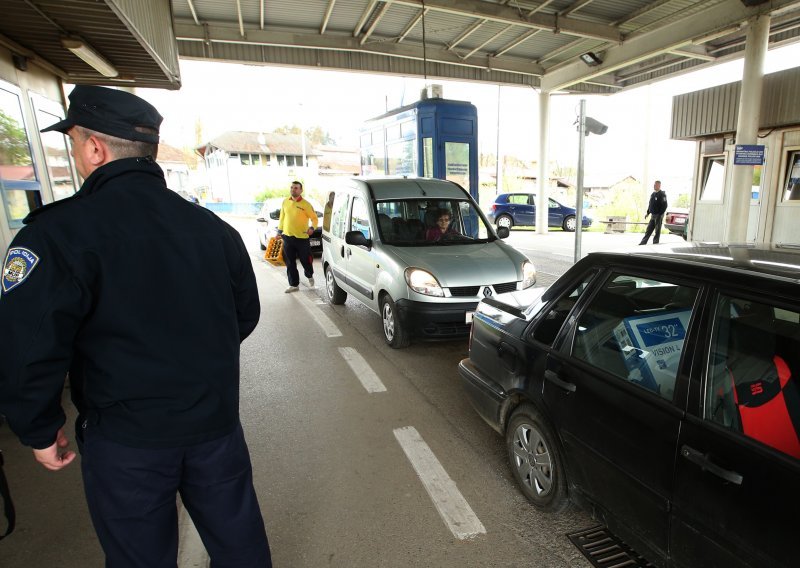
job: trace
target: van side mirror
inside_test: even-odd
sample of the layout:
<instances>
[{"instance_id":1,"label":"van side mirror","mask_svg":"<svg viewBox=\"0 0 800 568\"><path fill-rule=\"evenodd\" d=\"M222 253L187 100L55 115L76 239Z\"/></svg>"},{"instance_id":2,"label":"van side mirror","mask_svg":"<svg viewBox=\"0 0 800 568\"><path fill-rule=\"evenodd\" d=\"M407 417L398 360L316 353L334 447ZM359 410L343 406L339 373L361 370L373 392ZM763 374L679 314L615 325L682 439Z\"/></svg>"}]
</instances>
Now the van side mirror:
<instances>
[{"instance_id":1,"label":"van side mirror","mask_svg":"<svg viewBox=\"0 0 800 568\"><path fill-rule=\"evenodd\" d=\"M508 227L498 227L496 233L497 231L497 234L500 239L504 239L508 237L510 235L510 231Z\"/></svg>"},{"instance_id":2,"label":"van side mirror","mask_svg":"<svg viewBox=\"0 0 800 568\"><path fill-rule=\"evenodd\" d=\"M348 245L361 246L365 247L369 249L372 245L372 241L369 239L367 239L361 231L348 231L345 235L345 241Z\"/></svg>"}]
</instances>

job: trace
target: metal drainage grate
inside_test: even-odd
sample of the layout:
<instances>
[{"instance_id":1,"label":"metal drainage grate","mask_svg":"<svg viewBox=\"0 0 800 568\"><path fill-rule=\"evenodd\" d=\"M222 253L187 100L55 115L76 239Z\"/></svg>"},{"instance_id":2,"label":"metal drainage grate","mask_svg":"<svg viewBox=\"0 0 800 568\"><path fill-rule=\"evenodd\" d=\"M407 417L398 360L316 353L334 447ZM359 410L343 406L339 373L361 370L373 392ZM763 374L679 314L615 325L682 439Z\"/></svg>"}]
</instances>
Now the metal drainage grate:
<instances>
[{"instance_id":1,"label":"metal drainage grate","mask_svg":"<svg viewBox=\"0 0 800 568\"><path fill-rule=\"evenodd\" d=\"M596 568L655 568L652 564L615 536L605 527L600 526L566 534L570 540Z\"/></svg>"}]
</instances>

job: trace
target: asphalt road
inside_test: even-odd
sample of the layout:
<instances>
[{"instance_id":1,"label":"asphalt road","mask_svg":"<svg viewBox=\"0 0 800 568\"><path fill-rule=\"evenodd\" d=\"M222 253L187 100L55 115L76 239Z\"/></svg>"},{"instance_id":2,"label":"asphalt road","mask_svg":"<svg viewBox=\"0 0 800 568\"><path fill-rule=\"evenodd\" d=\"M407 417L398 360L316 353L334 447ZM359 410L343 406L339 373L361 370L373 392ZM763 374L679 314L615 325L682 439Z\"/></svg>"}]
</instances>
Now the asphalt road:
<instances>
[{"instance_id":1,"label":"asphalt road","mask_svg":"<svg viewBox=\"0 0 800 568\"><path fill-rule=\"evenodd\" d=\"M285 271L262 260L251 219L228 219L242 233L252 254L262 299L262 318L257 330L242 345L241 414L254 465L255 481L277 567L344 566L348 567L407 566L589 567L564 534L594 525L588 514L577 510L551 516L534 510L516 488L508 467L503 440L476 415L463 392L455 366L467 353L467 340L439 343L414 343L405 350L390 350L382 339L379 317L353 300L334 307L323 300L322 276L317 259L317 288L284 295ZM49 472L34 463L31 452L17 443L7 428L0 428L0 443L18 512L17 532L0 544L1 565L8 568L102 566L102 554L88 519L77 462L62 472ZM529 231L513 231L509 241L537 263L540 284L548 284L572 264L572 234L556 232L541 236ZM208 561L185 516L181 527L187 535L181 550L181 567L206 566ZM584 235L584 251L631 246L641 236L588 233Z\"/></svg>"}]
</instances>

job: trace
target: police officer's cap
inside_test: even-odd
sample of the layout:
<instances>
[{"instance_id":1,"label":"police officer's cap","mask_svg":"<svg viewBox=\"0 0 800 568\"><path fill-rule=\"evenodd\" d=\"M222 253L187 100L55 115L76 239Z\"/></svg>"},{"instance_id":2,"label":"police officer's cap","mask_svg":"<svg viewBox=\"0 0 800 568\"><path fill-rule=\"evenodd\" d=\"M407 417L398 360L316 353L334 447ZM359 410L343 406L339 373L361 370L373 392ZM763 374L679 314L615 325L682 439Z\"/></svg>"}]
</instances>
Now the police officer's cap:
<instances>
[{"instance_id":1,"label":"police officer's cap","mask_svg":"<svg viewBox=\"0 0 800 568\"><path fill-rule=\"evenodd\" d=\"M159 143L158 131L163 118L151 104L137 96L127 92L98 86L77 85L69 95L70 105L65 119L42 130L41 132L54 131L65 133L75 125L123 139L152 143ZM144 127L154 132L141 132L135 127Z\"/></svg>"}]
</instances>

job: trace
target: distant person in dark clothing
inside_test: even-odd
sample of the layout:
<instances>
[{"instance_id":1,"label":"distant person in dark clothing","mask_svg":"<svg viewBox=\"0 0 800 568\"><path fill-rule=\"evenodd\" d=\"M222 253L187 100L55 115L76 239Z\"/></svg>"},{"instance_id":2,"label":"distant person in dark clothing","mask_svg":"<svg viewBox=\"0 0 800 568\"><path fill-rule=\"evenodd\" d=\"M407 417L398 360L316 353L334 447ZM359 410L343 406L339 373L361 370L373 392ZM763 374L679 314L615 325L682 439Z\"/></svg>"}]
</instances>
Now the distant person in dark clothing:
<instances>
[{"instance_id":1,"label":"distant person in dark clothing","mask_svg":"<svg viewBox=\"0 0 800 568\"><path fill-rule=\"evenodd\" d=\"M167 187L162 169L155 163L162 117L152 105L128 92L79 84L71 93L67 118L43 130L68 134L77 170L85 180L76 195L30 212L8 250L0 283L0 410L22 443L31 447L36 460L49 470L58 471L76 460L65 431L65 414L61 402L67 372L80 415L80 460L88 509L109 568L175 568L178 555L178 495L199 532L213 566L266 567L271 565L269 546L252 479L252 467L239 416L240 343L255 329L261 313L255 274L246 248L238 232L207 210L192 204Z\"/></svg>"},{"instance_id":2,"label":"distant person in dark clothing","mask_svg":"<svg viewBox=\"0 0 800 568\"><path fill-rule=\"evenodd\" d=\"M646 245L652 233L653 235L653 244L659 244L660 234L664 214L668 206L667 199L665 192L661 190L661 181L655 181L646 214L645 219L649 216L651 217L644 236L639 245Z\"/></svg>"}]
</instances>

